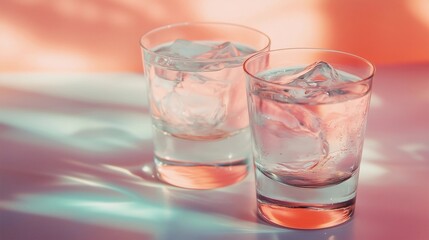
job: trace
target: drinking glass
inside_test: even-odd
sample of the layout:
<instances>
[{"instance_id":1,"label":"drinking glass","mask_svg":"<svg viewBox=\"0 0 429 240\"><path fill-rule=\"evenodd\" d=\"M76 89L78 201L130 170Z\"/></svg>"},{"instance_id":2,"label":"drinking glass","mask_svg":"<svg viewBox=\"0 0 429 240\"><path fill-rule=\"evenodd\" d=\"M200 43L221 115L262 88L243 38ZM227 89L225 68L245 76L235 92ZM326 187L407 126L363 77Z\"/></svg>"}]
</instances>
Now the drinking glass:
<instances>
[{"instance_id":1,"label":"drinking glass","mask_svg":"<svg viewBox=\"0 0 429 240\"><path fill-rule=\"evenodd\" d=\"M154 156L158 177L169 184L189 189L210 189L226 186L239 181L247 175L250 150L250 132L248 128L248 119L245 80L242 64L252 54L268 50L270 46L270 40L268 36L257 30L244 26L225 23L197 22L193 23L180 23L157 28L145 34L140 41L142 51L145 77L148 82L148 91L153 131Z\"/></svg>"},{"instance_id":2,"label":"drinking glass","mask_svg":"<svg viewBox=\"0 0 429 240\"><path fill-rule=\"evenodd\" d=\"M323 49L280 49L252 55L243 65L246 73L251 132L253 139L253 154L255 169L258 214L264 219L271 223L287 227L301 229L316 229L334 226L349 220L354 212L364 136L370 100L372 80L374 73L374 66L365 59L345 52Z\"/></svg>"}]
</instances>

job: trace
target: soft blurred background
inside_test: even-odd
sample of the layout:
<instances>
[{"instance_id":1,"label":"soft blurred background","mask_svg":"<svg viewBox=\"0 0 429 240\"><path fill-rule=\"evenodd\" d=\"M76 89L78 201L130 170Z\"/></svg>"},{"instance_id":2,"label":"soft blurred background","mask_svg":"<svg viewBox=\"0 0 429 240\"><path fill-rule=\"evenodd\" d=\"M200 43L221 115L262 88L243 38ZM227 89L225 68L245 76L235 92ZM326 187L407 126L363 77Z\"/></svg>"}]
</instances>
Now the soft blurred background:
<instances>
[{"instance_id":1,"label":"soft blurred background","mask_svg":"<svg viewBox=\"0 0 429 240\"><path fill-rule=\"evenodd\" d=\"M384 64L429 63L429 0L305 0L269 0L259 1L237 0L102 0L0 0L0 72L142 72L139 44L139 37L150 29L172 23L186 21L216 21L238 23L256 28L268 34L272 40L272 48L295 47L319 47L335 49L350 52L366 58L377 65Z\"/></svg>"}]
</instances>

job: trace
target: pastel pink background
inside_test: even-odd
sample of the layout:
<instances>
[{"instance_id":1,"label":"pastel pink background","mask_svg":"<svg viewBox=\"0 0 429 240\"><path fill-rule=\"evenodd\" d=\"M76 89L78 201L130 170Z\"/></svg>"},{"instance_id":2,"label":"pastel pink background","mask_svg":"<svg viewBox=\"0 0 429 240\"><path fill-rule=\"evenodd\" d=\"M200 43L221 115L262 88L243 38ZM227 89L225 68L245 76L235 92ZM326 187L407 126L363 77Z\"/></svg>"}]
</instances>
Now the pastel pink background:
<instances>
[{"instance_id":1,"label":"pastel pink background","mask_svg":"<svg viewBox=\"0 0 429 240\"><path fill-rule=\"evenodd\" d=\"M0 72L31 72L35 71L62 72L78 71L83 72L142 71L139 46L139 37L150 29L168 24L185 21L214 21L238 23L256 28L268 34L272 39L272 48L295 47L321 47L347 51L364 57L376 64L388 64L429 62L429 2L425 0L347 0L310 0L306 1L288 0L271 0L259 1L237 0L182 0L178 1L140 0L4 0L0 2Z\"/></svg>"}]
</instances>

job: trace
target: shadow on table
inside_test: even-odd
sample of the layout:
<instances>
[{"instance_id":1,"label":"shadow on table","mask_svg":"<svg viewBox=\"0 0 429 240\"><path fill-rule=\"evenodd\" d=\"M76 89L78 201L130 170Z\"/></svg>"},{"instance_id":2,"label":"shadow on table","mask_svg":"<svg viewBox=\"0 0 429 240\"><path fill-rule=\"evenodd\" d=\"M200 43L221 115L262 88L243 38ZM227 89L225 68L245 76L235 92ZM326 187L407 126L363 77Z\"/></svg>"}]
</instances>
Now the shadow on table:
<instances>
[{"instance_id":1,"label":"shadow on table","mask_svg":"<svg viewBox=\"0 0 429 240\"><path fill-rule=\"evenodd\" d=\"M0 225L3 238L12 239L16 236L31 236L35 239L47 239L62 232L67 235L60 239L75 239L71 229L83 229L85 235L79 239L113 239L117 236L128 236L132 239L146 238L165 239L274 239L292 238L321 239L350 238L353 234L353 221L334 228L314 231L298 231L271 226L259 220L255 213L256 205L253 174L249 174L245 180L228 187L212 190L196 191L179 188L164 184L157 179L154 169L152 147L150 136L150 120L145 107L128 106L123 104L112 104L107 101L93 101L51 95L41 92L1 87L0 90L7 90L1 102L0 117L0 202L0 209L2 216L7 216L7 221L2 217ZM64 230L60 231L60 225Z\"/></svg>"}]
</instances>

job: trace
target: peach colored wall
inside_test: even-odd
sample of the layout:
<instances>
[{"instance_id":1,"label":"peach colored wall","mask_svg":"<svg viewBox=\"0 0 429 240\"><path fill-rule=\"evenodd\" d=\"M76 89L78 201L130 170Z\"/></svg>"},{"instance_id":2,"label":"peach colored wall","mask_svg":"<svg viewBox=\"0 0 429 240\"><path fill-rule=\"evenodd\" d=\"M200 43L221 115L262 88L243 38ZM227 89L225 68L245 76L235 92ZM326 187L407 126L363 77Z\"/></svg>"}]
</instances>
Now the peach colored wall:
<instances>
[{"instance_id":1,"label":"peach colored wall","mask_svg":"<svg viewBox=\"0 0 429 240\"><path fill-rule=\"evenodd\" d=\"M231 22L251 26L267 33L272 39L272 48L293 47L321 47L342 50L363 56L376 64L393 64L423 62L429 62L429 1L424 0L265 0L139 0L0 0L0 72L59 71L130 71L141 72L140 52L138 43L141 35L152 28L171 23L186 21L212 21Z\"/></svg>"}]
</instances>

